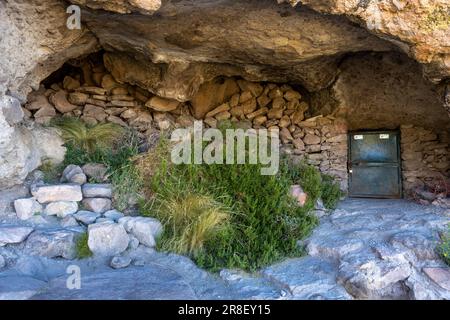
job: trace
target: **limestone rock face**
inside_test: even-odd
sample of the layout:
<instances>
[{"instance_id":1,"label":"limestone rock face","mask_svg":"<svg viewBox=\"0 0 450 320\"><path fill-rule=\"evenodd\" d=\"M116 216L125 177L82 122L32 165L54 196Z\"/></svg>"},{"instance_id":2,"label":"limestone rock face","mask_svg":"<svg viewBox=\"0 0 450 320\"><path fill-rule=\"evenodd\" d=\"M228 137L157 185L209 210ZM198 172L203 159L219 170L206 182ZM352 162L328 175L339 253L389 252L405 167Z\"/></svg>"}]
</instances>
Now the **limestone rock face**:
<instances>
[{"instance_id":1,"label":"limestone rock face","mask_svg":"<svg viewBox=\"0 0 450 320\"><path fill-rule=\"evenodd\" d=\"M347 118L350 130L387 128L394 129L403 124L409 123L437 129L445 129L450 130L447 112L442 106L442 102L436 93L433 85L421 77L417 77L421 69L418 63L412 61L397 53L379 55L375 54L355 56L345 61L340 67L341 72L331 90L338 103L335 109L335 115ZM321 112L326 112L323 103Z\"/></svg>"},{"instance_id":2,"label":"limestone rock face","mask_svg":"<svg viewBox=\"0 0 450 320\"><path fill-rule=\"evenodd\" d=\"M76 242L77 238L80 234L75 231L64 229L56 229L54 230L45 230L33 232L28 238L24 249L27 254L47 257L49 258L62 257L66 259L74 259L76 255Z\"/></svg>"},{"instance_id":3,"label":"limestone rock face","mask_svg":"<svg viewBox=\"0 0 450 320\"><path fill-rule=\"evenodd\" d=\"M211 109L225 102L231 98L234 94L239 93L239 88L236 82L232 79L227 79L223 80L219 78L209 82L205 83L200 87L198 91L194 96L191 102L192 103L194 116L199 119L204 117ZM220 110L223 111L228 111L226 110Z\"/></svg>"},{"instance_id":4,"label":"limestone rock face","mask_svg":"<svg viewBox=\"0 0 450 320\"><path fill-rule=\"evenodd\" d=\"M164 3L155 15L113 15L109 12L88 10L82 10L82 18L90 30L96 34L102 45L108 52L105 64L119 82L137 83L158 95L183 101L190 100L202 84L219 76L242 76L248 80L257 81L266 80L282 82L291 81L300 83L310 90L316 90L324 87L332 82L336 74L338 61L344 53L364 51L383 51L396 49L393 44L377 38L344 18L321 15L306 8L293 8L288 5L279 5L274 1L269 0L257 1L181 1Z\"/></svg>"},{"instance_id":5,"label":"limestone rock face","mask_svg":"<svg viewBox=\"0 0 450 320\"><path fill-rule=\"evenodd\" d=\"M307 0L301 2L315 10L325 13L345 15L373 33L391 41L416 60L425 65L425 72L429 79L437 82L450 75L450 39L449 35L450 29L449 6L447 0L438 0L424 1L420 0L400 1L383 0L379 1L335 0ZM296 3L300 1L289 1Z\"/></svg>"},{"instance_id":6,"label":"limestone rock face","mask_svg":"<svg viewBox=\"0 0 450 320\"><path fill-rule=\"evenodd\" d=\"M149 14L153 13L160 8L161 4L161 0L114 0L110 1L98 0L75 0L71 2L73 3L86 6L90 8L96 9L100 9L120 13L124 13L139 12Z\"/></svg>"},{"instance_id":7,"label":"limestone rock face","mask_svg":"<svg viewBox=\"0 0 450 320\"><path fill-rule=\"evenodd\" d=\"M32 227L14 226L7 225L3 225L1 226L0 227L0 247L4 246L8 244L13 244L20 243L26 239L30 233L34 230Z\"/></svg>"},{"instance_id":8,"label":"limestone rock face","mask_svg":"<svg viewBox=\"0 0 450 320\"><path fill-rule=\"evenodd\" d=\"M77 30L69 30L66 26L67 15L66 10L67 6L63 1L55 0L44 1L34 0L24 2L14 0L0 3L0 28L2 32L2 38L0 44L0 51L2 55L0 59L0 95L7 91L24 102L27 95L33 88L37 89L40 81L45 78L62 65L65 61L96 50L97 42L95 38L87 29Z\"/></svg>"},{"instance_id":9,"label":"limestone rock face","mask_svg":"<svg viewBox=\"0 0 450 320\"><path fill-rule=\"evenodd\" d=\"M23 119L23 113L20 108L20 104L15 98L8 96L2 96L0 99L0 188L8 188L20 183L24 180L28 173L40 166L43 160L48 160L54 163L59 163L63 160L65 152L65 148L62 140L53 129L42 127L36 124L28 126L18 124Z\"/></svg>"}]
</instances>

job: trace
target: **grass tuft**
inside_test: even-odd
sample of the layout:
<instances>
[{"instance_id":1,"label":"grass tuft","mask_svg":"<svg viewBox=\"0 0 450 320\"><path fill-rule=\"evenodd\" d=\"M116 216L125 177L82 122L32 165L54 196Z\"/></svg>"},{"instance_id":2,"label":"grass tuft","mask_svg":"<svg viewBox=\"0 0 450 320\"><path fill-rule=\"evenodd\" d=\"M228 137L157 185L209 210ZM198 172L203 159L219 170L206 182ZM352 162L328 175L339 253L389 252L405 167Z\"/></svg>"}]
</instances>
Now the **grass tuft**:
<instances>
[{"instance_id":1,"label":"grass tuft","mask_svg":"<svg viewBox=\"0 0 450 320\"><path fill-rule=\"evenodd\" d=\"M446 264L450 266L450 226L449 224L447 233L443 236L441 244L438 247L438 252Z\"/></svg>"},{"instance_id":2,"label":"grass tuft","mask_svg":"<svg viewBox=\"0 0 450 320\"><path fill-rule=\"evenodd\" d=\"M122 127L116 124L110 123L102 123L91 126L88 125L80 119L71 117L62 117L55 120L54 126L60 129L62 138L69 144L74 146L76 148L84 151L87 153L94 153L95 151L107 148L121 137L124 131Z\"/></svg>"},{"instance_id":3,"label":"grass tuft","mask_svg":"<svg viewBox=\"0 0 450 320\"><path fill-rule=\"evenodd\" d=\"M76 245L76 257L79 259L83 259L91 257L93 254L89 248L88 245L88 235L87 233L83 233L77 240Z\"/></svg>"},{"instance_id":4,"label":"grass tuft","mask_svg":"<svg viewBox=\"0 0 450 320\"><path fill-rule=\"evenodd\" d=\"M219 203L209 196L189 194L184 194L168 199L163 199L160 203L160 207L157 211L157 218L166 226L167 230L159 242L160 249L188 255L195 256L202 250L205 244L211 237L216 232L226 227L229 219L229 213L223 205Z\"/></svg>"}]
</instances>

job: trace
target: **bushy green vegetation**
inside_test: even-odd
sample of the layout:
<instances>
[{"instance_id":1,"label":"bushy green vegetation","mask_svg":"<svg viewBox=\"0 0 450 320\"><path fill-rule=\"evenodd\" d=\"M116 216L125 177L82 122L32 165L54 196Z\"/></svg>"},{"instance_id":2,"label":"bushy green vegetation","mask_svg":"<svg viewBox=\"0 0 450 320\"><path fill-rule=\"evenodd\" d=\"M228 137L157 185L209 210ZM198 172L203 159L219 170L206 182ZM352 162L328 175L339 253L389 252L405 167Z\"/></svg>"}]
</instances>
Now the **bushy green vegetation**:
<instances>
[{"instance_id":1,"label":"bushy green vegetation","mask_svg":"<svg viewBox=\"0 0 450 320\"><path fill-rule=\"evenodd\" d=\"M339 201L343 195L343 193L340 189L340 188L339 184L335 181L333 177L325 174L322 174L322 179L321 198L323 201L324 206L328 209L335 209Z\"/></svg>"},{"instance_id":2,"label":"bushy green vegetation","mask_svg":"<svg viewBox=\"0 0 450 320\"><path fill-rule=\"evenodd\" d=\"M224 268L239 268L249 270L255 270L289 256L298 256L303 253L296 242L309 234L317 223L317 218L311 214L317 200L321 196L325 198L326 206L334 206L339 198L331 178L324 177L313 167L303 164L292 166L283 160L277 175L265 176L260 174L261 164L212 165L202 164L198 165L192 164L172 165L169 160L167 142L162 142L152 159L159 161L151 167L152 179L148 186L151 192L147 202L143 203L141 211L144 215L155 216L163 222L165 230L158 244L161 249L189 255L202 267L215 271ZM300 184L309 195L305 206L299 207L290 195L291 184ZM209 219L199 219L212 213L217 217ZM197 228L208 231L198 235ZM204 206L197 203L203 202Z\"/></svg>"},{"instance_id":3,"label":"bushy green vegetation","mask_svg":"<svg viewBox=\"0 0 450 320\"><path fill-rule=\"evenodd\" d=\"M63 165L56 165L49 161L46 161L42 163L42 164L39 168L43 173L43 179L45 183L57 183L64 168Z\"/></svg>"},{"instance_id":4,"label":"bushy green vegetation","mask_svg":"<svg viewBox=\"0 0 450 320\"><path fill-rule=\"evenodd\" d=\"M67 149L64 162L61 170L66 166L70 164L81 165L92 162L105 164L108 169L108 173L114 188L114 205L119 210L124 210L128 205L129 196L138 194L141 186L142 179L138 173L133 160L138 153L138 139L135 132L125 129L118 125L110 123L104 123L90 126L77 118L59 118L52 124L61 130L61 134L65 142Z\"/></svg>"},{"instance_id":5,"label":"bushy green vegetation","mask_svg":"<svg viewBox=\"0 0 450 320\"><path fill-rule=\"evenodd\" d=\"M445 235L444 236L441 243L438 248L438 251L445 263L450 266L450 226L449 224L447 234Z\"/></svg>"},{"instance_id":6,"label":"bushy green vegetation","mask_svg":"<svg viewBox=\"0 0 450 320\"><path fill-rule=\"evenodd\" d=\"M298 256L303 253L296 242L308 235L317 223L317 218L311 214L317 200L322 198L326 207L333 208L341 195L338 187L330 177L322 175L315 168L305 164L291 165L285 160L281 161L278 174L270 176L261 175L262 164L204 165L173 165L170 160L170 145L164 138L154 151L138 156L138 139L134 133L114 125L105 127L88 126L77 119L62 119L54 125L62 129L67 148L64 165L72 164L81 165L89 162L102 163L108 166L108 173L114 187L114 206L121 211L128 206L130 196L145 195L140 202L140 210L142 214L158 218L164 225L164 232L158 241L158 249L189 255L201 266L214 271L223 268L239 268L247 270L255 270L285 257ZM290 196L290 186L299 183L308 195L306 203L302 208L298 206L295 199ZM90 254L86 234L77 243L78 257L86 257ZM49 176L54 171L48 167ZM91 132L102 132L97 135Z\"/></svg>"},{"instance_id":7,"label":"bushy green vegetation","mask_svg":"<svg viewBox=\"0 0 450 320\"><path fill-rule=\"evenodd\" d=\"M92 252L90 250L88 246L88 235L87 233L83 233L77 240L76 245L76 256L78 259L82 259L87 258L92 256Z\"/></svg>"}]
</instances>

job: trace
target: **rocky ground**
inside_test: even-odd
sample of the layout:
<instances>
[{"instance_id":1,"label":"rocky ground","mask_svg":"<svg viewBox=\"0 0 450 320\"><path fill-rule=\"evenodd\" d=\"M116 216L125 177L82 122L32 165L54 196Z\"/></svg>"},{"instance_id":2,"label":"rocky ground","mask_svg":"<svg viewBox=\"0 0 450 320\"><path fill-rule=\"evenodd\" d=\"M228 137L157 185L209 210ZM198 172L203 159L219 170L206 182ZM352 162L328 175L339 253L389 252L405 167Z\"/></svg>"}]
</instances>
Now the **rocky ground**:
<instances>
[{"instance_id":1,"label":"rocky ground","mask_svg":"<svg viewBox=\"0 0 450 320\"><path fill-rule=\"evenodd\" d=\"M439 236L449 222L450 211L434 207L417 205L403 200L382 200L352 199L343 201L332 215L322 218L321 223L304 243L308 255L301 258L289 259L252 274L234 270L222 270L218 276L199 269L190 259L178 255L161 253L142 245L124 252L121 260L115 262L118 269L110 268L110 259L96 258L81 260L54 259L24 254L23 244L0 246L0 292L0 299L356 299L450 299L450 271L434 252ZM66 272L69 265L78 265L81 270L81 289L68 290L66 283L69 276ZM16 236L20 237L25 224L35 232L51 231L55 226L34 226L29 222L15 222ZM4 228L6 220L11 225L11 215L2 215ZM120 268L121 262L129 267Z\"/></svg>"}]
</instances>

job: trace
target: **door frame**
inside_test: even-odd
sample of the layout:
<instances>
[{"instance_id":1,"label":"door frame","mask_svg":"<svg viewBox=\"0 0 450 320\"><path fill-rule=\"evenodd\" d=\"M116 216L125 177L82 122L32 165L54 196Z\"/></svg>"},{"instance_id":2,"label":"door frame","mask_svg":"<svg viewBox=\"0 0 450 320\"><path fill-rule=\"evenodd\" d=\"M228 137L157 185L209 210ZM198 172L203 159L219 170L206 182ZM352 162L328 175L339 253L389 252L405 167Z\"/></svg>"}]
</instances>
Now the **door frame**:
<instances>
[{"instance_id":1,"label":"door frame","mask_svg":"<svg viewBox=\"0 0 450 320\"><path fill-rule=\"evenodd\" d=\"M401 146L401 137L399 129L393 130L385 130L382 129L378 130L358 130L348 131L348 144L347 163L348 185L348 196L352 198L367 198L390 199L399 199L403 198L402 172ZM390 134L395 134L397 137L397 148L398 170L398 177L399 195L388 196L370 195L352 195L350 190L352 175L350 171L351 169L351 162L352 140L352 136L359 133L362 134L381 134L385 133Z\"/></svg>"}]
</instances>

